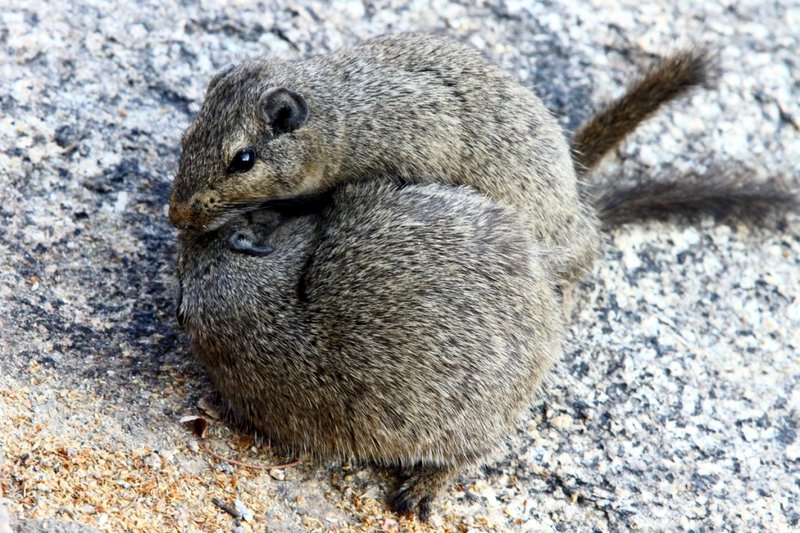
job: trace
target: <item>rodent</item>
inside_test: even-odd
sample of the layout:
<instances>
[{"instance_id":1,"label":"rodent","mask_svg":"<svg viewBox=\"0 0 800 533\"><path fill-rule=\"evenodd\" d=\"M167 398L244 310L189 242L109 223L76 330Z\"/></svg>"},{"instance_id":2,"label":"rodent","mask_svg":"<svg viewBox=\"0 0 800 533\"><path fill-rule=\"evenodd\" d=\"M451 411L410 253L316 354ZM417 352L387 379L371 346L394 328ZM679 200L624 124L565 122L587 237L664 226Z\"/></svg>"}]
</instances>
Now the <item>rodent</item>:
<instances>
[{"instance_id":1,"label":"rodent","mask_svg":"<svg viewBox=\"0 0 800 533\"><path fill-rule=\"evenodd\" d=\"M177 316L191 340L192 351L204 364L230 417L293 450L307 452L320 459L356 460L401 467L405 473L389 502L400 515L415 512L425 521L436 496L461 466L480 461L500 443L531 404L551 365L561 354L565 325L558 279L548 258L553 251L534 240L520 214L466 187L437 184L399 186L386 180L340 185L300 216L267 209L241 214L214 231L180 231L176 265L181 289ZM702 191L680 181L647 189L641 185L607 187L597 210L609 227L641 215L663 214L665 207L708 210L719 215L738 207L745 216L797 206L798 198L775 184L751 184L727 175L700 180Z\"/></svg>"},{"instance_id":2,"label":"rodent","mask_svg":"<svg viewBox=\"0 0 800 533\"><path fill-rule=\"evenodd\" d=\"M338 187L318 214L287 217L269 209L246 214L211 232L181 231L176 264L181 288L178 317L232 416L268 435L272 440L323 459L353 459L406 468L407 475L391 500L393 509L402 514L415 511L425 520L434 497L459 466L480 460L498 445L529 405L553 360L560 355L564 329L555 277L547 260L548 248L538 245L517 213L468 188L437 184L398 186L388 182L366 182Z\"/></svg>"},{"instance_id":3,"label":"rodent","mask_svg":"<svg viewBox=\"0 0 800 533\"><path fill-rule=\"evenodd\" d=\"M586 172L640 122L661 105L705 80L707 57L702 50L679 53L651 71L620 100L609 105L579 131L572 144L539 98L471 47L446 37L422 34L400 34L376 38L328 54L297 61L255 59L223 71L211 80L200 113L182 138L182 153L170 200L169 218L176 227L210 231L255 202L324 191L338 184L368 179L406 180L467 185L501 203L523 210L530 230L537 241L560 252L552 256L555 272L568 283L590 268L599 244L598 220L591 206L582 200L576 177Z\"/></svg>"}]
</instances>

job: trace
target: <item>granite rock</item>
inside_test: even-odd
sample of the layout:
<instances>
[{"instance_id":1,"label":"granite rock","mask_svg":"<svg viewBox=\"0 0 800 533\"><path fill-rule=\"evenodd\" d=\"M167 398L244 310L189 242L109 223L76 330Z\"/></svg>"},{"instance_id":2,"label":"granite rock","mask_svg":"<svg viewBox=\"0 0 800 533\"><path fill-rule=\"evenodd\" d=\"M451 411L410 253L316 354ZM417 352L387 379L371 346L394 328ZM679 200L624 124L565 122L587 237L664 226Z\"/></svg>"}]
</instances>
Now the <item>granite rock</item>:
<instances>
[{"instance_id":1,"label":"granite rock","mask_svg":"<svg viewBox=\"0 0 800 533\"><path fill-rule=\"evenodd\" d=\"M578 0L561 2L409 0L329 3L314 1L236 2L146 1L130 5L101 0L0 2L0 340L0 497L8 498L24 532L43 519L107 530L258 530L355 529L424 527L387 512L383 500L393 484L388 473L361 465L316 465L307 461L276 476L212 456L178 420L199 413L197 401L209 388L175 323L173 258L175 233L166 220L166 203L179 152L179 136L199 107L207 81L218 68L256 54L304 57L383 33L411 30L443 31L473 44L538 92L570 131L604 101L622 93L627 80L659 54L693 42L719 49L719 89L697 92L645 124L602 168L606 179L638 179L663 172L699 171L716 162L753 169L754 180L781 175L797 186L800 156L800 6L790 1L693 3ZM464 472L441 498L430 528L476 530L790 530L800 527L800 470L798 426L800 415L800 218L791 215L757 227L702 218L626 226L609 234L602 259L580 287L568 346L543 395L494 459ZM215 423L210 436L215 453L253 463L289 460ZM253 510L254 520L240 523L211 504L212 497Z\"/></svg>"}]
</instances>

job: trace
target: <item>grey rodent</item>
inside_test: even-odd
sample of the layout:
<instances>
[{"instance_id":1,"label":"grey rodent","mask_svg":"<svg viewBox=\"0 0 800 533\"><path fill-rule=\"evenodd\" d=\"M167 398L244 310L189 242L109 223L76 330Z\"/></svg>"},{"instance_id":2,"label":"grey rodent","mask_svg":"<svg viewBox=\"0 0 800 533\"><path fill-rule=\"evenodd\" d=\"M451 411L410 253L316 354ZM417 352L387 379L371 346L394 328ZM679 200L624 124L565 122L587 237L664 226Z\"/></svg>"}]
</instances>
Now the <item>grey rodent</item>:
<instances>
[{"instance_id":1,"label":"grey rodent","mask_svg":"<svg viewBox=\"0 0 800 533\"><path fill-rule=\"evenodd\" d=\"M170 219L176 227L210 231L255 202L325 191L336 185L366 179L406 180L468 185L501 203L524 210L528 227L537 241L560 252L552 256L556 273L567 282L575 279L591 267L599 243L598 220L590 204L581 201L574 167L586 172L654 109L703 81L707 70L707 55L700 50L675 54L631 88L627 97L613 103L580 130L575 138L576 160L561 128L537 96L498 68L473 48L446 37L420 34L402 34L376 38L329 54L298 61L250 60L211 79L200 114L183 136L181 161L170 199Z\"/></svg>"},{"instance_id":2,"label":"grey rodent","mask_svg":"<svg viewBox=\"0 0 800 533\"><path fill-rule=\"evenodd\" d=\"M388 182L373 181L340 186L318 204L318 212L294 217L272 210L251 211L210 232L181 231L176 267L181 288L178 317L190 337L194 354L203 362L230 416L288 447L326 459L354 459L405 468L406 477L391 499L392 509L401 514L416 511L423 520L429 515L432 501L459 466L480 460L502 440L532 401L552 362L560 355L565 325L557 278L547 257L553 252L536 242L519 214L468 188L438 184L398 186ZM689 206L725 208L742 204L755 215L776 200L779 207L794 197L765 185L752 189L735 180L709 180L706 204L694 204L698 195L689 195ZM615 187L609 197L616 200L599 211L613 224L643 213L643 188L634 184L627 193ZM648 197L659 208L669 204L673 189L661 190L667 202Z\"/></svg>"},{"instance_id":3,"label":"grey rodent","mask_svg":"<svg viewBox=\"0 0 800 533\"><path fill-rule=\"evenodd\" d=\"M280 443L330 460L351 458L407 468L408 476L392 499L392 508L401 514L416 510L426 519L432 499L458 466L479 460L500 442L532 400L552 361L560 354L563 332L559 298L545 248L537 244L517 213L467 188L435 184L398 187L390 183L368 182L341 186L320 213L290 218L271 211L253 212L211 232L184 231L180 233L177 266L182 295L177 313L190 337L193 351L202 360L230 413Z\"/></svg>"}]
</instances>

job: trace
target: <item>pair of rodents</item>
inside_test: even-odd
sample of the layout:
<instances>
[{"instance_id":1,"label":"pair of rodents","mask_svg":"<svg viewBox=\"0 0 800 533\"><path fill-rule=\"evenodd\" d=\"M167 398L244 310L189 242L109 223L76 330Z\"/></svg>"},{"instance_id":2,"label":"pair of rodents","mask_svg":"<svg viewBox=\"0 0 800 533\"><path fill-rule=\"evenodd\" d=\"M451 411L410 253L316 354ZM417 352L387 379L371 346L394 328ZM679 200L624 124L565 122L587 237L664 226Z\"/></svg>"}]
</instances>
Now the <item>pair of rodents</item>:
<instances>
[{"instance_id":1,"label":"pair of rodents","mask_svg":"<svg viewBox=\"0 0 800 533\"><path fill-rule=\"evenodd\" d=\"M560 129L539 100L469 47L439 36L400 35L380 38L332 54L295 62L253 61L213 78L200 115L184 136L181 161L170 202L170 220L180 228L177 272L182 290L177 315L232 415L285 445L324 458L352 458L403 467L406 475L390 502L394 511L428 516L433 498L459 466L479 460L501 440L528 406L553 360L560 355L564 328L560 288L592 265L601 224L653 213L652 208L755 206L758 201L789 200L783 192L726 179L578 190L575 168L584 173L652 111L702 80L708 64L703 53L676 54L634 84L625 96L605 108L576 133L574 159Z\"/></svg>"}]
</instances>

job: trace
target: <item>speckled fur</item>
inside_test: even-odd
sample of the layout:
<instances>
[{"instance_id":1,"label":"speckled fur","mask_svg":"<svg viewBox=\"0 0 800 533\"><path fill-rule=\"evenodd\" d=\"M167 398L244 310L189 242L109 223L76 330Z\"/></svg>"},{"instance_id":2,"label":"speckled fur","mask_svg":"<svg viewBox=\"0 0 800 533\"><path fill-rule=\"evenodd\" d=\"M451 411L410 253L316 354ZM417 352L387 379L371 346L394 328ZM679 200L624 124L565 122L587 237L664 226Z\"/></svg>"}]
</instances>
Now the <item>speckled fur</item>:
<instances>
[{"instance_id":1,"label":"speckled fur","mask_svg":"<svg viewBox=\"0 0 800 533\"><path fill-rule=\"evenodd\" d=\"M424 518L436 493L458 466L478 460L499 444L533 400L543 377L561 350L564 327L554 277L546 260L548 251L535 243L520 218L511 210L467 188L438 185L412 185L401 188L389 183L368 182L340 187L320 214L289 218L262 210L210 232L185 231L180 234L177 267L182 290L179 314L193 346L232 413L281 443L326 459L351 458L410 468L409 477L391 501L399 513L417 509ZM260 257L234 252L227 243L236 231L275 251Z\"/></svg>"},{"instance_id":2,"label":"speckled fur","mask_svg":"<svg viewBox=\"0 0 800 533\"><path fill-rule=\"evenodd\" d=\"M666 201L663 189L633 185L603 196L608 184L588 186L583 204L578 197L576 174L564 135L536 97L503 74L472 49L441 37L405 35L381 38L325 56L297 62L252 61L224 72L212 81L201 114L184 136L182 161L171 199L172 222L196 228L181 233L177 267L183 290L179 309L193 346L234 415L282 443L327 459L351 458L404 466L408 474L391 500L394 510L428 516L432 499L460 465L479 460L500 442L533 398L552 361L560 354L564 318L559 290L591 265L597 243L598 213L610 222L635 200L634 215ZM634 85L628 95L604 108L577 136L576 168L586 171L656 108L697 84L707 59L704 52L675 55ZM307 123L293 132L272 137L257 108L261 95L279 85L304 95L311 114ZM241 213L265 199L286 198L333 189L331 200L321 213L290 217L271 211ZM229 176L225 169L236 151L254 146L259 158L252 171ZM264 250L263 254L238 253L230 248L233 235L244 238L242 250ZM697 194L670 195L671 205L697 203ZM716 184L714 199L731 195L729 183ZM437 185L397 185L422 181L443 182ZM675 182L678 190L699 192Z\"/></svg>"},{"instance_id":3,"label":"speckled fur","mask_svg":"<svg viewBox=\"0 0 800 533\"><path fill-rule=\"evenodd\" d=\"M607 103L583 124L579 128L573 136L572 141L576 169L580 175L595 167L602 158L617 146L645 120L660 109L667 103L685 94L693 88L711 82L714 61L713 53L703 48L697 48L677 52L665 58L629 84L625 93L617 99Z\"/></svg>"},{"instance_id":4,"label":"speckled fur","mask_svg":"<svg viewBox=\"0 0 800 533\"><path fill-rule=\"evenodd\" d=\"M597 218L591 208L579 201L576 176L567 140L561 128L537 96L484 58L477 50L446 37L420 34L399 34L372 39L352 47L300 61L251 60L222 73L211 82L202 109L184 136L181 161L170 202L170 219L178 226L212 230L237 212L236 206L249 200L284 197L363 179L393 179L468 185L505 205L524 209L527 224L536 240L559 252L551 256L557 274L571 281L591 266L599 243ZM291 133L273 137L258 110L261 94L274 87L285 87L304 96L309 108L308 122ZM227 174L226 169L237 150L253 145L259 157L255 167L245 174Z\"/></svg>"}]
</instances>

